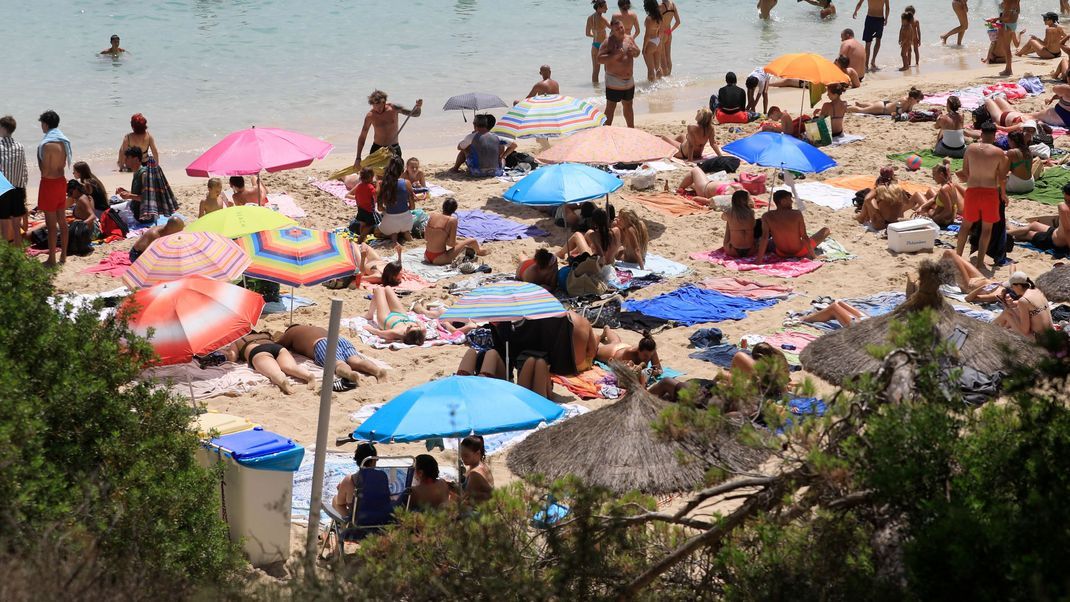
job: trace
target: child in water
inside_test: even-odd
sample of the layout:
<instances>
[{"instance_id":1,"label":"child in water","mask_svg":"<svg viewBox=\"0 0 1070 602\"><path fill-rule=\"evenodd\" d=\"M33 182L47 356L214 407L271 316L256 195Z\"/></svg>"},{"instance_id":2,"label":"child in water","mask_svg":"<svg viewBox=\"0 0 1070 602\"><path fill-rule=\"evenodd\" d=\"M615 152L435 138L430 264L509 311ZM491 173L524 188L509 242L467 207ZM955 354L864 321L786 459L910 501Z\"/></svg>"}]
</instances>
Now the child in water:
<instances>
[{"instance_id":1,"label":"child in water","mask_svg":"<svg viewBox=\"0 0 1070 602\"><path fill-rule=\"evenodd\" d=\"M912 17L913 29L913 49L915 65L920 65L921 26L920 25L920 20L917 19L915 9L913 5L908 5L904 10L905 13L909 13Z\"/></svg>"},{"instance_id":2,"label":"child in water","mask_svg":"<svg viewBox=\"0 0 1070 602\"><path fill-rule=\"evenodd\" d=\"M901 56L903 61L903 65L899 71L909 71L915 43L914 19L912 14L908 12L904 12L901 17L901 27L899 35L899 43L901 47Z\"/></svg>"}]
</instances>

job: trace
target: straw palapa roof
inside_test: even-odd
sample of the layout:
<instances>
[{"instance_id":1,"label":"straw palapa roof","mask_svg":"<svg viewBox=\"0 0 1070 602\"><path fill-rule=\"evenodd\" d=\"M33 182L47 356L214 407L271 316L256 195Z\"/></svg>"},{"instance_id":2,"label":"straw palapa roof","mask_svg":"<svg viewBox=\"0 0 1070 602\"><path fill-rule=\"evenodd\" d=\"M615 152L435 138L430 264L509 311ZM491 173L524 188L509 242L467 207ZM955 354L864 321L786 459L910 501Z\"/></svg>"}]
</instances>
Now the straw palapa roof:
<instances>
[{"instance_id":1,"label":"straw palapa roof","mask_svg":"<svg viewBox=\"0 0 1070 602\"><path fill-rule=\"evenodd\" d=\"M960 327L967 335L966 341L958 353L958 363L986 374L993 374L1006 366L1005 347L1018 358L1029 352L1030 342L1023 337L998 326L968 317L954 310L939 292L940 279L937 264L927 261L922 263L918 290L901 305L888 314L867 319L819 338L805 348L799 357L806 370L831 383L839 385L849 378L879 369L879 361L868 354L867 345L888 343L891 322L905 319L908 314L930 307L937 313L936 329L941 340L946 340Z\"/></svg>"},{"instance_id":2,"label":"straw palapa roof","mask_svg":"<svg viewBox=\"0 0 1070 602\"><path fill-rule=\"evenodd\" d=\"M1054 302L1070 302L1070 265L1054 266L1054 268L1038 277L1035 284L1048 300Z\"/></svg>"},{"instance_id":3,"label":"straw palapa roof","mask_svg":"<svg viewBox=\"0 0 1070 602\"><path fill-rule=\"evenodd\" d=\"M729 427L714 449L705 450L706 460L694 458L695 449L679 442L661 439L651 426L668 403L648 393L627 370L615 370L621 386L627 388L627 394L616 403L535 432L513 449L508 456L509 469L521 476L542 475L552 480L574 474L588 484L603 487L617 493L636 490L655 495L694 489L704 483L705 472L714 460L722 467L737 471L753 470L769 455L768 451L744 445L735 438L737 427Z\"/></svg>"}]
</instances>

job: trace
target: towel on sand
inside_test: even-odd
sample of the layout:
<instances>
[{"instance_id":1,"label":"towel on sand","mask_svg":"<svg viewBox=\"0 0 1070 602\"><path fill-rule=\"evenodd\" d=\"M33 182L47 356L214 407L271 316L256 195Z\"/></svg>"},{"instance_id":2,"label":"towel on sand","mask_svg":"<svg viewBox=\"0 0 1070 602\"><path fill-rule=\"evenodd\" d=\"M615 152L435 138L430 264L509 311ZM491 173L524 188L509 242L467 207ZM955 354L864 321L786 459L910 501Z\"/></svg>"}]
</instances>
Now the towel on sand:
<instances>
[{"instance_id":1,"label":"towel on sand","mask_svg":"<svg viewBox=\"0 0 1070 602\"><path fill-rule=\"evenodd\" d=\"M427 192L431 198L436 198L444 196L450 196L454 194L452 191L433 183L429 183L426 188L414 188L414 192L418 194Z\"/></svg>"},{"instance_id":2,"label":"towel on sand","mask_svg":"<svg viewBox=\"0 0 1070 602\"><path fill-rule=\"evenodd\" d=\"M262 313L262 315L267 315L277 313L289 313L291 310L291 299L292 301L292 309L315 305L315 301L307 298L299 297L288 294L284 294L280 296L280 301L265 303Z\"/></svg>"},{"instance_id":3,"label":"towel on sand","mask_svg":"<svg viewBox=\"0 0 1070 602\"><path fill-rule=\"evenodd\" d=\"M633 278L642 278L653 274L667 278L675 278L686 274L691 270L687 266L652 253L648 252L645 259L644 268L640 269L637 264L619 261L614 266L619 270L623 270L631 273Z\"/></svg>"},{"instance_id":4,"label":"towel on sand","mask_svg":"<svg viewBox=\"0 0 1070 602\"><path fill-rule=\"evenodd\" d=\"M838 210L852 207L856 190L830 185L825 182L802 182L796 184L796 191L801 199L807 202L823 206L834 210Z\"/></svg>"},{"instance_id":5,"label":"towel on sand","mask_svg":"<svg viewBox=\"0 0 1070 602\"><path fill-rule=\"evenodd\" d=\"M864 135L846 134L842 134L832 138L832 146L844 145L864 140L865 136Z\"/></svg>"},{"instance_id":6,"label":"towel on sand","mask_svg":"<svg viewBox=\"0 0 1070 602\"><path fill-rule=\"evenodd\" d=\"M547 424L543 424L534 429L486 435L482 438L487 456L491 456L502 452L516 445L538 430L560 423L591 411L580 404L568 403L560 405L565 411L559 418ZM458 446L458 440L454 438L446 438L443 443L446 450L456 450Z\"/></svg>"},{"instance_id":7,"label":"towel on sand","mask_svg":"<svg viewBox=\"0 0 1070 602\"><path fill-rule=\"evenodd\" d=\"M674 321L689 326L694 324L727 320L740 320L746 317L748 311L761 309L774 305L777 300L759 300L728 296L715 291L703 289L689 284L671 292L646 300L625 302L623 308L628 311L637 311L645 315Z\"/></svg>"},{"instance_id":8,"label":"towel on sand","mask_svg":"<svg viewBox=\"0 0 1070 602\"><path fill-rule=\"evenodd\" d=\"M285 216L292 218L301 218L306 217L306 213L288 193L269 193L267 197L268 201L266 205Z\"/></svg>"},{"instance_id":9,"label":"towel on sand","mask_svg":"<svg viewBox=\"0 0 1070 602\"><path fill-rule=\"evenodd\" d=\"M333 196L343 201L350 206L356 206L356 199L347 199L346 196L348 192L343 182L336 180L318 181L310 180L309 184L316 188Z\"/></svg>"},{"instance_id":10,"label":"towel on sand","mask_svg":"<svg viewBox=\"0 0 1070 602\"><path fill-rule=\"evenodd\" d=\"M1042 176L1035 180L1035 190L1022 194L1010 194L1011 197L1031 200L1048 205L1058 205L1063 202L1062 186L1070 182L1070 170L1058 166L1045 170Z\"/></svg>"},{"instance_id":11,"label":"towel on sand","mask_svg":"<svg viewBox=\"0 0 1070 602\"><path fill-rule=\"evenodd\" d=\"M651 195L624 195L625 200L633 201L661 214L670 217L676 217L708 213L710 209L685 197L669 192L664 192Z\"/></svg>"},{"instance_id":12,"label":"towel on sand","mask_svg":"<svg viewBox=\"0 0 1070 602\"><path fill-rule=\"evenodd\" d=\"M947 99L953 95L957 96L960 100L962 110L971 111L981 106L985 98L984 91L986 86L974 86L968 88L936 94L923 98L919 103L929 105L946 106Z\"/></svg>"},{"instance_id":13,"label":"towel on sand","mask_svg":"<svg viewBox=\"0 0 1070 602\"><path fill-rule=\"evenodd\" d=\"M188 398L191 392L196 399L203 399L222 395L237 396L251 391L257 388L270 385L270 381L244 363L226 363L201 370L195 360L187 363L149 368L141 373L140 380L154 380L164 387L169 380L172 393ZM322 378L322 369L314 364L311 359L295 354L294 358L300 366L307 369L317 379ZM291 379L294 383L299 382Z\"/></svg>"},{"instance_id":14,"label":"towel on sand","mask_svg":"<svg viewBox=\"0 0 1070 602\"><path fill-rule=\"evenodd\" d=\"M734 344L725 343L722 344L698 350L689 354L688 358L709 362L723 368L730 368L733 358L740 349Z\"/></svg>"},{"instance_id":15,"label":"towel on sand","mask_svg":"<svg viewBox=\"0 0 1070 602\"><path fill-rule=\"evenodd\" d=\"M582 399L614 399L620 396L620 391L617 387L615 376L598 366L594 366L588 370L577 375L565 376L555 374L551 375L552 382L563 386L573 394Z\"/></svg>"},{"instance_id":16,"label":"towel on sand","mask_svg":"<svg viewBox=\"0 0 1070 602\"><path fill-rule=\"evenodd\" d=\"M817 248L817 259L824 262L831 262L855 259L857 256L849 252L845 247L833 238L826 238Z\"/></svg>"},{"instance_id":17,"label":"towel on sand","mask_svg":"<svg viewBox=\"0 0 1070 602\"><path fill-rule=\"evenodd\" d=\"M766 263L760 264L755 263L756 257L742 258L732 258L726 255L722 248L711 251L691 254L690 257L695 260L705 261L739 271L753 271L759 274L789 278L797 277L818 270L824 262L807 259L785 259L772 254L767 255Z\"/></svg>"},{"instance_id":18,"label":"towel on sand","mask_svg":"<svg viewBox=\"0 0 1070 602\"><path fill-rule=\"evenodd\" d=\"M864 175L856 175L854 176L844 176L825 180L824 183L828 185L849 189L856 192L865 189L874 187L876 176ZM899 181L900 188L911 194L918 192L925 193L931 188L925 185L909 182Z\"/></svg>"},{"instance_id":19,"label":"towel on sand","mask_svg":"<svg viewBox=\"0 0 1070 602\"><path fill-rule=\"evenodd\" d=\"M424 325L427 334L423 348L429 348L435 346L455 344L464 344L465 336L461 331L450 332L440 325L438 320L428 318L422 315L410 312L406 314L410 319L415 320ZM365 344L376 349L385 349L396 350L411 349L417 347L399 342L387 342L382 338L369 332L366 328L369 324L368 320L363 317L355 317L342 320L342 326L349 329L350 333L355 333L361 340Z\"/></svg>"},{"instance_id":20,"label":"towel on sand","mask_svg":"<svg viewBox=\"0 0 1070 602\"><path fill-rule=\"evenodd\" d=\"M405 251L402 255L402 263L404 270L407 270L422 278L429 283L433 283L443 279L462 275L460 272L448 265L444 266L437 266L424 262L424 248L416 248Z\"/></svg>"},{"instance_id":21,"label":"towel on sand","mask_svg":"<svg viewBox=\"0 0 1070 602\"><path fill-rule=\"evenodd\" d=\"M82 274L101 274L113 277L120 277L124 274L131 264L128 251L112 251L109 255L96 264L81 270Z\"/></svg>"},{"instance_id":22,"label":"towel on sand","mask_svg":"<svg viewBox=\"0 0 1070 602\"><path fill-rule=\"evenodd\" d=\"M910 151L902 153L895 153L887 155L888 159L902 163L906 161L906 159L912 155L918 155L922 160L922 169L929 170L943 162L944 158L935 155L931 149L924 149L916 151ZM956 171L961 170L963 162L962 159L951 158L951 165L952 171Z\"/></svg>"},{"instance_id":23,"label":"towel on sand","mask_svg":"<svg viewBox=\"0 0 1070 602\"><path fill-rule=\"evenodd\" d=\"M504 241L547 236L549 233L535 226L530 226L508 219L497 214L478 210L462 210L455 213L458 220L457 234L459 238L474 238L481 244L490 241Z\"/></svg>"},{"instance_id":24,"label":"towel on sand","mask_svg":"<svg viewBox=\"0 0 1070 602\"><path fill-rule=\"evenodd\" d=\"M764 284L739 278L729 277L718 277L716 278L708 278L702 281L699 286L706 289L716 291L726 295L759 300L774 299L787 299L793 291L792 287L786 285L772 284Z\"/></svg>"}]
</instances>

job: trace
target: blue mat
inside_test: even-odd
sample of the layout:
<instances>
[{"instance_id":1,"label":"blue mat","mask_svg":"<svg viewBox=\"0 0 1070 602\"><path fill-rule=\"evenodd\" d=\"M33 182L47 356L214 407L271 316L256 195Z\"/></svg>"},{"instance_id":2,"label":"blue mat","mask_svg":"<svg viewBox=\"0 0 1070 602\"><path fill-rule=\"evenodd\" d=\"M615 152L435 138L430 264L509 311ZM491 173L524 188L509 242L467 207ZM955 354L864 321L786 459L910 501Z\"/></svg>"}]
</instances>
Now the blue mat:
<instances>
[{"instance_id":1,"label":"blue mat","mask_svg":"<svg viewBox=\"0 0 1070 602\"><path fill-rule=\"evenodd\" d=\"M712 363L723 368L730 368L734 355L740 350L737 346L729 343L725 343L696 351L689 354L689 358L705 361Z\"/></svg>"},{"instance_id":2,"label":"blue mat","mask_svg":"<svg viewBox=\"0 0 1070 602\"><path fill-rule=\"evenodd\" d=\"M1055 249L1041 249L1027 242L1016 242L1015 245L1022 248L1041 253L1050 255L1056 259L1063 259L1070 257L1070 253L1062 249L1057 250Z\"/></svg>"},{"instance_id":3,"label":"blue mat","mask_svg":"<svg viewBox=\"0 0 1070 602\"><path fill-rule=\"evenodd\" d=\"M790 412L790 416L785 418L783 425L777 432L781 435L786 429L790 429L793 424L804 422L809 417L819 417L824 415L827 409L823 401L817 398L796 398L789 401L788 408Z\"/></svg>"},{"instance_id":4,"label":"blue mat","mask_svg":"<svg viewBox=\"0 0 1070 602\"><path fill-rule=\"evenodd\" d=\"M623 306L626 311L635 311L648 316L664 319L688 326L701 323L744 319L749 311L767 308L775 304L778 300L755 300L724 295L718 292L699 288L692 285L686 285L676 290L648 300L627 301Z\"/></svg>"}]
</instances>

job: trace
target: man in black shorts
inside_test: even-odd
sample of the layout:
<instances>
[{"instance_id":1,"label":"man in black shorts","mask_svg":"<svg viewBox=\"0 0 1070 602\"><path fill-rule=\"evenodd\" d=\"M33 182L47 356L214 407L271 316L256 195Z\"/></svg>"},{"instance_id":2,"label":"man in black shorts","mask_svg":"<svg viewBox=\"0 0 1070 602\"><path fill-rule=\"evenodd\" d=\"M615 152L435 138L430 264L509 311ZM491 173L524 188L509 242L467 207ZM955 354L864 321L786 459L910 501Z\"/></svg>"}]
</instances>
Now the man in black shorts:
<instances>
[{"instance_id":1,"label":"man in black shorts","mask_svg":"<svg viewBox=\"0 0 1070 602\"><path fill-rule=\"evenodd\" d=\"M598 56L598 62L606 67L606 93L607 103L605 111L607 118L606 125L612 125L617 103L622 103L624 117L628 127L634 127L634 115L632 105L635 89L633 75L634 59L640 55L640 50L633 38L625 33L625 25L619 16L614 16L611 25L611 34L601 46Z\"/></svg>"},{"instance_id":2,"label":"man in black shorts","mask_svg":"<svg viewBox=\"0 0 1070 602\"><path fill-rule=\"evenodd\" d=\"M867 14L865 20L863 39L865 43L868 68L869 72L879 70L875 62L881 46L881 40L890 12L890 0L859 0L852 18L856 18L863 3L867 3ZM873 45L874 39L876 43Z\"/></svg>"},{"instance_id":3,"label":"man in black shorts","mask_svg":"<svg viewBox=\"0 0 1070 602\"><path fill-rule=\"evenodd\" d=\"M360 167L364 147L370 129L373 136L371 148L372 153L381 148L389 146L398 158L403 156L398 140L400 132L399 115L418 117L422 114L422 99L418 100L411 110L393 103L389 103L387 93L376 89L368 98L368 103L371 107L365 118L357 143L357 151L353 166Z\"/></svg>"},{"instance_id":4,"label":"man in black shorts","mask_svg":"<svg viewBox=\"0 0 1070 602\"><path fill-rule=\"evenodd\" d=\"M0 119L0 172L13 188L0 193L0 223L3 229L2 236L18 246L22 244L20 222L27 212L25 202L28 177L24 147L11 137L16 128L16 122L12 116L5 116Z\"/></svg>"}]
</instances>

